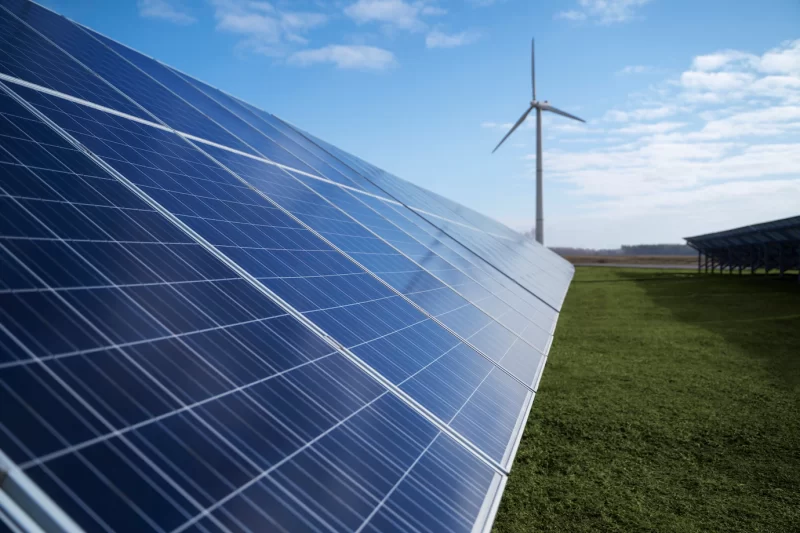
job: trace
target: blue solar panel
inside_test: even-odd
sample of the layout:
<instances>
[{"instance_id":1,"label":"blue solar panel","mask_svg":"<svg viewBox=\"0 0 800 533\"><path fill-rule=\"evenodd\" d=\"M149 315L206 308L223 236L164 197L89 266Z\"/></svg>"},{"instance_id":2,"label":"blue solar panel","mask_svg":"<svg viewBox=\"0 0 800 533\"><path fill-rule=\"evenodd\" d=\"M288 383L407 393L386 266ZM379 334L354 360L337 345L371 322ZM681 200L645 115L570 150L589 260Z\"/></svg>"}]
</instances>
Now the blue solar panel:
<instances>
[{"instance_id":1,"label":"blue solar panel","mask_svg":"<svg viewBox=\"0 0 800 533\"><path fill-rule=\"evenodd\" d=\"M3 343L4 360L0 364L0 449L17 466L10 475L32 479L82 528L121 530L165 529L213 531L247 527L260 531L271 525L289 530L413 523L420 518L407 503L430 509L430 493L445 502L431 511L457 530L477 519L486 496L498 473L381 385L123 185L45 127L6 95L0 97L0 163L2 215L0 250L5 273L0 297ZM448 487L439 486L443 475L450 476Z\"/></svg>"},{"instance_id":2,"label":"blue solar panel","mask_svg":"<svg viewBox=\"0 0 800 533\"><path fill-rule=\"evenodd\" d=\"M367 272L357 266L197 150L173 134L123 119L116 124L130 129L111 128L77 116L82 111L106 123L108 114L20 87L19 93L60 122L68 109L70 118L62 124L67 130L74 121L93 135L72 132L81 142L209 242L355 354L448 425L465 425L466 436L500 464L506 455L521 413L529 399L529 390L446 331ZM469 408L495 396L477 393L486 390L502 391L510 400L492 408L492 418L473 420L482 410ZM283 170L255 161L266 170L259 178L262 182L268 175L285 176ZM139 144L133 130L147 136L148 150L133 147Z\"/></svg>"},{"instance_id":3,"label":"blue solar panel","mask_svg":"<svg viewBox=\"0 0 800 533\"><path fill-rule=\"evenodd\" d=\"M255 108L29 2L0 0L0 268L0 483L4 493L23 495L24 511L41 524L112 530L234 531L265 530L463 531L490 527L542 371L571 270L492 220L387 174ZM13 505L0 499L0 509L8 517Z\"/></svg>"}]
</instances>

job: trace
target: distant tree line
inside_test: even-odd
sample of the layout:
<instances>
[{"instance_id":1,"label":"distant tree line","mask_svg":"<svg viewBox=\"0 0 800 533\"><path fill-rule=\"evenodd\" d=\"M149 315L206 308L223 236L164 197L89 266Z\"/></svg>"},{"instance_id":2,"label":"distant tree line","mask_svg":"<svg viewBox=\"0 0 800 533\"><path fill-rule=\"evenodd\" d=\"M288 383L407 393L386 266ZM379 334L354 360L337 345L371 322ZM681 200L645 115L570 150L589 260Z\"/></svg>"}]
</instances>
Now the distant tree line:
<instances>
[{"instance_id":1,"label":"distant tree line","mask_svg":"<svg viewBox=\"0 0 800 533\"><path fill-rule=\"evenodd\" d=\"M622 255L629 256L694 256L697 252L686 244L641 244L639 245L623 245L617 249L599 249L583 248L561 247L550 247L551 250L563 256L618 256ZM535 240L535 228L522 233L524 237L531 240Z\"/></svg>"},{"instance_id":2,"label":"distant tree line","mask_svg":"<svg viewBox=\"0 0 800 533\"><path fill-rule=\"evenodd\" d=\"M617 249L598 249L582 248L560 247L551 247L550 249L562 256L680 256L695 255L696 251L684 244L658 244L644 245L624 245Z\"/></svg>"}]
</instances>

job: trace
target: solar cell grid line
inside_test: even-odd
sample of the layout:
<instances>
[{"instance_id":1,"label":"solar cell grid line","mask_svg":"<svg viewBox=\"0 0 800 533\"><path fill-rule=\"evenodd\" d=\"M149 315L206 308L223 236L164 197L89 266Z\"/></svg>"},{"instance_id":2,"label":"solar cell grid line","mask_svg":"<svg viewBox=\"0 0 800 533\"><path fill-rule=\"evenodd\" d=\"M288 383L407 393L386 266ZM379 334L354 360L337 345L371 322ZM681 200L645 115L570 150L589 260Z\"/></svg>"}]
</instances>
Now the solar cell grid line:
<instances>
[{"instance_id":1,"label":"solar cell grid line","mask_svg":"<svg viewBox=\"0 0 800 533\"><path fill-rule=\"evenodd\" d=\"M493 477L497 475L490 469L485 465L477 460L473 455L467 455L466 458L461 456L460 460L469 463L471 462L470 467L473 469L482 469L485 475L489 475ZM117 429L115 435L111 438L116 439L115 443L120 442L124 444L132 449L136 447L136 445L141 445L142 442L146 442L145 437L141 437L137 436L137 442L129 446L125 439L120 437L121 430ZM45 469L42 462L32 461L30 467L33 472L34 470L41 481L42 472L46 472L46 467ZM52 465L59 460L63 460L68 457L75 454L65 454L57 457L53 457L49 459L46 463ZM75 453L82 453L89 456L89 450L96 450L95 444L89 444L84 447L79 451ZM359 433L354 433L351 431L348 438L355 439L360 442L369 442L364 440L363 434ZM414 416L417 414L409 409L402 404L392 406L396 409L399 408L407 409L407 416ZM230 512L223 510L220 515L220 517L214 520L226 519L231 520L231 516ZM282 491L286 490L280 487L279 481L271 481L273 490L277 489L278 490ZM85 414L84 410L85 418L90 418L94 421L95 419L89 415L94 415L97 419L102 421L102 417L97 413L93 413ZM107 447L112 449L117 456L118 454L120 447L114 447L115 445L108 444ZM29 372L30 372L31 365L17 365L17 369L21 368ZM397 419L393 417L389 417L383 416L382 419L389 420L393 420L392 424L397 424ZM9 182L18 186L20 182L16 181L10 182L4 179L2 183L7 186ZM140 464L136 464L136 471L141 473L141 469L146 465ZM21 224L17 221L17 227L21 226L26 228L31 226L28 224ZM3 427L7 429L6 425L9 421L4 417L3 421L4 425ZM58 492L59 487L52 486L50 487L54 492ZM419 419L421 423L428 424L426 425L430 426L429 422L423 419ZM40 284L44 287L46 286L43 279L39 279ZM62 472L65 467L61 464L62 465L58 465L58 469ZM321 449L316 453L320 454L325 453L325 449ZM70 407L74 410L81 406L77 405L77 404ZM400 478L397 482L398 484L402 484L404 478ZM16 152L19 146L15 145L11 147ZM89 473L83 472L87 475L93 473L97 474L96 469ZM107 423L108 428L110 429L114 427L113 424ZM36 277L32 269L30 273L32 278ZM44 365L40 360L36 360L36 363L40 365ZM66 390L69 386L62 384L60 385ZM320 456L315 461L320 461L325 458ZM52 386L47 386L48 391L52 391ZM130 432L133 433L137 431L136 429L131 429ZM386 394L385 390L381 393L381 397ZM473 479L467 479L467 481L472 482L476 481ZM7 374L8 369L4 369L3 373ZM2 137L2 141L6 141L7 137ZM72 473L78 473L73 470L67 470ZM105 457L106 465L109 458ZM119 508L114 508L115 511L119 512ZM14 119L18 119L18 115L15 115ZM37 377L37 379L41 379L43 375ZM334 430L333 426L328 434ZM167 489L161 487L162 492ZM375 384L370 387L379 387ZM59 493L60 496L65 496L63 493ZM7 146L8 144L4 142L3 146ZM354 416L355 412L350 414L350 416ZM88 177L84 177L83 180L89 179ZM412 468L412 475L416 475L415 474ZM6 387L8 386L6 381L4 381ZM468 452L460 452L462 455ZM94 509L97 511L103 511L100 509ZM16 391L18 396L20 390ZM128 462L132 460L131 458L128 458ZM108 474L111 472L105 472L103 474ZM288 461L283 464L290 464ZM57 468L54 465L52 468L53 469ZM451 501L449 505L454 505ZM73 160L72 165L76 164ZM364 379L370 379L365 376ZM431 490L430 487L425 490ZM128 493L127 496L133 496ZM9 152L3 151L4 154ZM5 102L6 106L9 102ZM32 176L36 176L36 174L32 174ZM340 426L336 426L337 430ZM392 502L391 498L388 502ZM446 441L449 438L445 437ZM31 264L27 266L32 267ZM4 443L4 450L6 447ZM203 510L197 509L201 512ZM435 428L432 429L436 432ZM18 160L17 163L21 163ZM79 176L76 173L75 176ZM97 179L96 177L91 179ZM207 434L206 436L203 438L207 438ZM33 463L37 463L34 466ZM172 497L175 497L174 493ZM350 385L353 386L352 382ZM423 474L417 474L420 475L425 475ZM4 188L4 193L6 192ZM320 407L324 409L321 405ZM95 420L95 425L97 422ZM30 185L27 186L30 188ZM40 170L37 172L41 172ZM43 391L39 391L40 393ZM88 400L86 403L88 404ZM452 469L452 465L450 468ZM259 475L263 475L263 473ZM99 276L99 270L98 273Z\"/></svg>"},{"instance_id":2,"label":"solar cell grid line","mask_svg":"<svg viewBox=\"0 0 800 533\"><path fill-rule=\"evenodd\" d=\"M80 42L82 35L70 35L70 40L59 39L60 44L74 50L88 61L92 59L91 55L102 55L100 51L88 52L87 53L88 43L82 41L81 46L70 45L71 40ZM44 10L39 10L42 12L33 17L28 12L26 18L31 19L31 22L39 22L39 25L45 28L55 25L61 24L61 27L65 25L63 19L59 18ZM251 133L248 131L243 131L239 124L231 124L230 120L227 122L229 127L234 127L236 132L239 134L243 134ZM173 76L174 78L168 90L177 89L175 82L182 82L177 76ZM251 142L258 142L259 140L258 136L248 135L247 140ZM214 113L215 117L217 117L221 120L225 120L225 115L231 115L226 112L222 114L218 113ZM192 87L190 91L181 91L181 97L190 97L191 90L195 90ZM209 111L213 112L213 106L205 105L203 107L204 112ZM59 28L62 33L67 34L71 32L63 28ZM170 76L172 73L166 69L162 69L163 72ZM191 126L187 124L187 129L191 131L198 131L196 130L192 130ZM115 74L119 69L115 64L114 70ZM207 100L203 103L207 104L211 100L203 96ZM105 48L98 44L94 49L101 48ZM48 15L50 15L55 20L48 20ZM107 68L102 70L103 74L109 70ZM150 63L157 66L157 64L151 61ZM263 142L258 145L263 146ZM193 101L197 102L196 97ZM90 61L94 64L96 61ZM192 106L184 106L189 108ZM486 347L483 348L485 351Z\"/></svg>"},{"instance_id":3,"label":"solar cell grid line","mask_svg":"<svg viewBox=\"0 0 800 533\"><path fill-rule=\"evenodd\" d=\"M508 357L510 368L500 366L529 388L540 355L534 347L524 343L514 343L516 335L473 305L428 272L421 269L364 226L359 224L352 214L341 210L331 203L329 198L303 188L302 182L298 187L292 178L277 172L263 163L241 157L223 150L209 147L207 151L217 160L283 206L296 218L366 269L394 290L406 297L418 307L480 351L482 355L496 363L509 346L514 346L514 353ZM341 191L337 186L328 193Z\"/></svg>"},{"instance_id":4,"label":"solar cell grid line","mask_svg":"<svg viewBox=\"0 0 800 533\"><path fill-rule=\"evenodd\" d=\"M531 271L532 266L538 272L543 270L525 258L525 268L521 269L508 261L513 259L519 262L522 258L506 247L498 248L499 244L493 236L488 243L478 236L489 237L486 233L479 231L465 233L459 229L464 224L456 223L445 226L444 222L449 220L446 215L433 220L422 210L416 206L422 204L433 210L439 209L430 204L431 200L417 193L409 198L408 187L397 189L398 179L391 181L381 180L382 175L378 169L295 127L308 138L355 169L366 178L374 181L390 197L399 201L406 207L413 206L413 211L447 233L462 242L482 260L497 268L506 276L557 310L563 298L561 289L551 294L552 290L535 278L532 280L523 273ZM517 277L527 278L520 282ZM488 261L485 257L491 257L493 261ZM553 277L545 272L545 275ZM561 283L566 285L568 281Z\"/></svg>"},{"instance_id":5,"label":"solar cell grid line","mask_svg":"<svg viewBox=\"0 0 800 533\"><path fill-rule=\"evenodd\" d=\"M367 359L369 364L375 367L382 377L387 373L396 380L405 377L435 354L440 354L448 349L454 338L435 324L422 323L414 331L416 342L421 344L409 344L407 332L401 332L398 327L414 322L411 318L414 310L406 308L397 301L386 301L383 306L369 308L362 305L345 309L342 305L324 310L318 303L308 309L307 296L315 298L313 285L305 285L301 291L296 290L290 283L315 281L299 275L292 279L279 276L275 280L275 272L267 270L274 279L261 279L284 294L280 296L293 299L292 305L304 304L298 309L309 317L314 310L313 322L324 325L323 330L334 330L338 341L345 347L358 344L359 360ZM463 346L456 352L460 357L449 357L446 365L441 364L431 368L402 389L412 391L404 397L425 412L431 413L434 420L450 419L448 414L457 408L479 380L472 372L476 370L483 375L492 369L482 366L484 360L474 352ZM524 403L524 392L516 389L516 385L505 383L502 375L494 375L484 388L518 392L517 407L507 404L501 405L502 411L495 412L493 417L483 422L482 426L472 426L467 428L472 434L464 435L470 442L486 440L492 432L506 435L512 439L510 432L515 431L513 420L519 420L519 406ZM165 189L154 188L152 178L160 179L168 175L162 171L155 177L151 168L139 167L108 157L108 147L97 138L76 132L86 146L106 157L112 166L125 164L124 171L138 180L151 196L159 196L162 203L166 201L174 213L188 217L185 206L181 207L164 195ZM251 253L266 251L251 240L251 249L246 251L233 241L227 240L213 243L238 262L247 266L250 272L264 272L266 267L263 261L274 262L270 257L260 254L256 262ZM98 115L98 111L92 108L83 108L69 101L57 101L49 96L21 87L27 99L47 110L58 120L64 117L52 111L60 106L72 109L76 114L69 119L71 124L79 114ZM206 179L223 179L226 185L235 180L240 187L239 179L234 180L225 172L219 172L219 167L209 167L195 159L192 163L195 173L202 168L214 170L218 174L206 175ZM182 157L205 159L207 157L191 149L189 144L174 145L175 139L158 146L172 150L181 150ZM434 383L435 390L441 382L446 384L433 396L419 386L420 382ZM157 145L154 137L169 138L174 137L161 130L153 130L149 141L151 149ZM471 410L463 412L460 416L466 418L480 415L480 411ZM490 399L480 396L471 401L486 403ZM139 130L140 124L123 121L127 125ZM180 174L186 185L192 180L185 174ZM166 183L166 187L177 187L175 180ZM206 220L188 218L189 224ZM380 341L381 350L376 349L374 341ZM106 127L104 135L114 137ZM93 124L83 121L88 128L95 128ZM204 201L220 201L208 196ZM393 354L393 358L385 359L385 353ZM265 237L264 233L259 233L255 238ZM502 456L501 452L495 449L496 456ZM186 169L188 162L184 161L182 168ZM455 425L460 420L453 420L450 425ZM387 319L398 325L385 323ZM172 168L177 177L178 168ZM276 287L277 280L284 284ZM368 292L377 290L373 285ZM253 193L252 189L246 188L246 192ZM201 233L209 227L202 226ZM399 334L391 336L396 329ZM372 344L363 342L371 340Z\"/></svg>"},{"instance_id":6,"label":"solar cell grid line","mask_svg":"<svg viewBox=\"0 0 800 533\"><path fill-rule=\"evenodd\" d=\"M141 118L157 117L174 128L244 152L249 151L244 145L217 124L207 120L194 108L184 105L162 86L125 61L120 61L118 56L98 42L69 20L27 0L1 0L0 15L20 20L38 36L38 40L32 37L30 43L35 49L44 48L60 56L59 60L68 64L70 58L79 65L131 104L138 108L138 112L133 114ZM136 102L131 98L131 94L147 94L146 100ZM83 99L101 104L90 97ZM73 94L68 86L65 93Z\"/></svg>"}]
</instances>

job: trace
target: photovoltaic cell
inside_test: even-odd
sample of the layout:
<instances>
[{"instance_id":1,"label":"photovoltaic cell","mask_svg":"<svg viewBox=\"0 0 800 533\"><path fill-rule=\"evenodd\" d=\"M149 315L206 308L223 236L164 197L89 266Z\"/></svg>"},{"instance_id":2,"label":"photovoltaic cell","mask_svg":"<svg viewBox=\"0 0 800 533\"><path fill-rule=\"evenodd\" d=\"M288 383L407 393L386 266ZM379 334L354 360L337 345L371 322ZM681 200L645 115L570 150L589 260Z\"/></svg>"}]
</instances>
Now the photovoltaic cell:
<instances>
[{"instance_id":1,"label":"photovoltaic cell","mask_svg":"<svg viewBox=\"0 0 800 533\"><path fill-rule=\"evenodd\" d=\"M572 267L489 218L390 175L257 109L25 0L0 0L0 341L0 496L25 493L24 510L47 527L74 523L87 530L258 531L262 530L461 531L489 528L540 377ZM0 499L0 513L9 517L15 503Z\"/></svg>"}]
</instances>

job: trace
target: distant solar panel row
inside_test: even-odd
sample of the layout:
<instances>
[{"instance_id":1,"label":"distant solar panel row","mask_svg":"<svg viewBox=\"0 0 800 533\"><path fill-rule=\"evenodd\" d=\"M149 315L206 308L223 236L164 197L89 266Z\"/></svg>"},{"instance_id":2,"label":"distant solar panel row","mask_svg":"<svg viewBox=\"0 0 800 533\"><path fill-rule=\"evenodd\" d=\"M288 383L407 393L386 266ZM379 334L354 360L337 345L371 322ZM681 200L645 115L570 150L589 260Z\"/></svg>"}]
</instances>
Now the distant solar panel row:
<instances>
[{"instance_id":1,"label":"distant solar panel row","mask_svg":"<svg viewBox=\"0 0 800 533\"><path fill-rule=\"evenodd\" d=\"M215 531L409 531L482 530L491 524L544 365L572 269L559 258L488 218L390 175L255 108L40 7L24 0L0 0L0 377L0 522L12 530Z\"/></svg>"}]
</instances>

